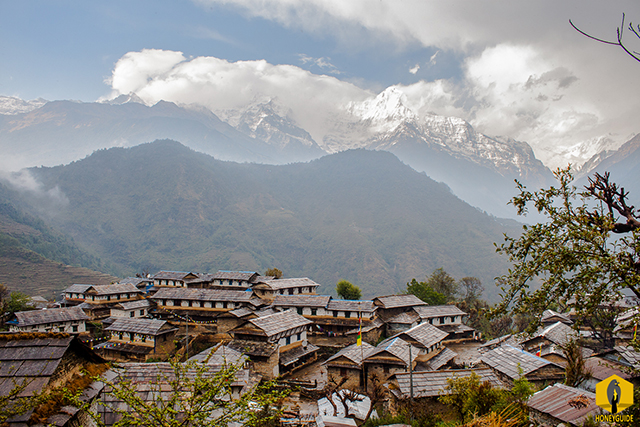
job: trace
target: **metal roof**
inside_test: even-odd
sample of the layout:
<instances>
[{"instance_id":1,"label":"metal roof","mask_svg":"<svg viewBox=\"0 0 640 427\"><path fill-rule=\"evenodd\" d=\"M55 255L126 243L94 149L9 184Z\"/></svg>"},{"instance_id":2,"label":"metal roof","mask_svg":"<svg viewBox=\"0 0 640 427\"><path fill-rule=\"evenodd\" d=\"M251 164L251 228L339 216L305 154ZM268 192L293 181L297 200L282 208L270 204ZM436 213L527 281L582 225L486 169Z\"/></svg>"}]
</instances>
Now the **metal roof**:
<instances>
[{"instance_id":1,"label":"metal roof","mask_svg":"<svg viewBox=\"0 0 640 427\"><path fill-rule=\"evenodd\" d=\"M395 295L383 296L374 298L374 302L379 302L383 309L387 309L407 307L423 306L427 304L414 295L412 294L404 294L402 295Z\"/></svg>"},{"instance_id":2,"label":"metal roof","mask_svg":"<svg viewBox=\"0 0 640 427\"><path fill-rule=\"evenodd\" d=\"M504 374L513 379L521 377L520 370L522 371L522 375L526 375L539 369L546 366L558 366L558 365L527 352L508 345L503 345L492 350L484 354L480 360L496 370Z\"/></svg>"},{"instance_id":3,"label":"metal roof","mask_svg":"<svg viewBox=\"0 0 640 427\"><path fill-rule=\"evenodd\" d=\"M310 324L314 323L306 319L292 310L273 314L249 320L251 324L260 329L268 336L272 336L282 332L302 326L310 325Z\"/></svg>"},{"instance_id":4,"label":"metal roof","mask_svg":"<svg viewBox=\"0 0 640 427\"><path fill-rule=\"evenodd\" d=\"M38 325L52 323L86 320L90 319L81 308L75 307L70 307L66 308L58 308L17 312L15 314L17 321L17 326L21 327L26 326Z\"/></svg>"},{"instance_id":5,"label":"metal roof","mask_svg":"<svg viewBox=\"0 0 640 427\"><path fill-rule=\"evenodd\" d=\"M527 404L530 408L549 415L564 422L576 425L581 425L587 416L596 414L602 410L596 405L596 397L594 393L560 384L555 384L537 392L528 399ZM579 400L584 405L571 405L569 402Z\"/></svg>"},{"instance_id":6,"label":"metal roof","mask_svg":"<svg viewBox=\"0 0 640 427\"><path fill-rule=\"evenodd\" d=\"M173 330L175 329L161 330L166 325L168 325L167 321L155 319L129 318L116 318L112 325L106 328L107 331L124 332L130 332L148 335L159 335Z\"/></svg>"},{"instance_id":7,"label":"metal roof","mask_svg":"<svg viewBox=\"0 0 640 427\"><path fill-rule=\"evenodd\" d=\"M447 394L448 380L458 378L465 378L474 374L479 377L480 382L489 382L493 387L503 389L504 385L490 368L477 368L475 369L449 370L439 371L425 371L413 372L413 394L415 398L431 397L435 397ZM398 390L401 398L410 398L411 385L411 373L395 373L394 377L398 385Z\"/></svg>"}]
</instances>

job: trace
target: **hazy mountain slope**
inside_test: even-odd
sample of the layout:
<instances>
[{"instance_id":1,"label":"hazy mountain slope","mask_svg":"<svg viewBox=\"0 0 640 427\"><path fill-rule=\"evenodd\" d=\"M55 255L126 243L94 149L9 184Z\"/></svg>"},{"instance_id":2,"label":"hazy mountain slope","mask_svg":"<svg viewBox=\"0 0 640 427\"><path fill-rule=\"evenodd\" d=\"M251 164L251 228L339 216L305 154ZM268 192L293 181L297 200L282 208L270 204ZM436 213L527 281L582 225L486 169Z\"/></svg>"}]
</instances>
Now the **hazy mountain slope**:
<instances>
[{"instance_id":1,"label":"hazy mountain slope","mask_svg":"<svg viewBox=\"0 0 640 427\"><path fill-rule=\"evenodd\" d=\"M274 266L283 270L287 276L308 276L325 286L320 291L331 293L338 279L345 278L362 287L365 296L398 292L413 277L421 278L440 266L458 277L476 275L491 289L492 279L506 269L505 261L494 253L493 242L502 240L503 231L519 232L512 224L504 225L451 195L448 188L411 169L389 153L359 150L327 156L307 164L276 166L223 162L190 150L175 142L160 141L128 149L102 150L85 159L66 166L32 169L33 175L43 182L45 190L58 186L70 203L48 220L102 258L119 266L122 274L130 274L145 268L150 270L169 269L212 271L219 269L263 270Z\"/></svg>"},{"instance_id":2,"label":"hazy mountain slope","mask_svg":"<svg viewBox=\"0 0 640 427\"><path fill-rule=\"evenodd\" d=\"M89 255L80 249L64 235L51 229L42 221L18 209L11 201L17 196L5 186L0 183L0 282L13 290L18 290L34 295L41 295L52 298L59 297L59 291L74 283L110 283L115 277L95 271L104 267L97 258ZM82 268L80 266L90 267L94 269Z\"/></svg>"},{"instance_id":3,"label":"hazy mountain slope","mask_svg":"<svg viewBox=\"0 0 640 427\"><path fill-rule=\"evenodd\" d=\"M183 108L171 103L162 101L151 107L135 102L119 104L97 103L83 103L67 101L55 101L23 114L0 115L0 147L15 163L33 165L53 165L71 162L90 154L95 150L117 146L131 146L161 138L171 138L182 141L190 147L225 160L262 162L278 164L311 158L307 153L294 152L290 154L280 148L243 134L219 119L207 109Z\"/></svg>"}]
</instances>

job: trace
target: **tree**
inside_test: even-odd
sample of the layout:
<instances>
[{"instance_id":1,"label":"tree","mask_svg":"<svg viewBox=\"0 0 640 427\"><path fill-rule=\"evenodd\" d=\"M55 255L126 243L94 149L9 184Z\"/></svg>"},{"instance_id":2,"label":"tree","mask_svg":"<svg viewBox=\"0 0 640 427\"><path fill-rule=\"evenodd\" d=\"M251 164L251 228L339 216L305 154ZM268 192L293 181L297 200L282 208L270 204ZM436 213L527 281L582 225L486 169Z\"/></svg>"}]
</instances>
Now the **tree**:
<instances>
[{"instance_id":1,"label":"tree","mask_svg":"<svg viewBox=\"0 0 640 427\"><path fill-rule=\"evenodd\" d=\"M345 280L340 280L337 284L336 288L338 296L345 300L359 300L361 297L361 292L360 288Z\"/></svg>"},{"instance_id":2,"label":"tree","mask_svg":"<svg viewBox=\"0 0 640 427\"><path fill-rule=\"evenodd\" d=\"M446 299L446 302L451 302L455 301L458 295L459 286L455 279L451 276L442 268L438 268L432 272L431 276L427 280L427 285L437 292L444 295Z\"/></svg>"},{"instance_id":3,"label":"tree","mask_svg":"<svg viewBox=\"0 0 640 427\"><path fill-rule=\"evenodd\" d=\"M533 205L538 212L546 216L546 221L530 226L524 226L522 236L514 238L505 235L505 241L497 247L497 252L507 255L513 264L508 273L498 279L502 290L502 301L493 313L501 316L507 313L531 314L540 319L542 312L555 304L575 310L579 318L586 319L605 304L620 298L622 289L629 289L640 298L640 222L634 207L627 203L628 192L609 181L609 174L596 174L589 178L589 184L580 191L572 184L573 178L570 168L556 170L555 175L558 185L530 193L522 184L517 183L520 193L510 201L522 216L526 214L529 206ZM538 289L531 287L535 279L542 283ZM534 321L528 329L532 332L539 324Z\"/></svg>"},{"instance_id":4,"label":"tree","mask_svg":"<svg viewBox=\"0 0 640 427\"><path fill-rule=\"evenodd\" d=\"M16 312L31 310L35 309L31 304L31 297L24 293L15 291L10 294L9 298L4 301L3 308L3 313L12 315Z\"/></svg>"},{"instance_id":5,"label":"tree","mask_svg":"<svg viewBox=\"0 0 640 427\"><path fill-rule=\"evenodd\" d=\"M623 12L621 26L617 27L616 32L617 37L615 41L607 40L595 37L580 29L570 20L569 21L570 25L576 30L587 37L605 44L619 46L630 56L635 60L640 62L640 53L632 49L624 42L623 38L625 27L625 15ZM640 25L634 26L632 22L630 22L627 28L638 38L640 39Z\"/></svg>"},{"instance_id":6,"label":"tree","mask_svg":"<svg viewBox=\"0 0 640 427\"><path fill-rule=\"evenodd\" d=\"M581 347L576 340L569 340L562 348L565 359L567 360L565 372L565 380L564 384L572 387L576 387L586 380L591 378L592 374L586 366Z\"/></svg>"},{"instance_id":7,"label":"tree","mask_svg":"<svg viewBox=\"0 0 640 427\"><path fill-rule=\"evenodd\" d=\"M463 277L459 282L459 288L462 288L464 292L464 300L467 304L471 304L478 300L482 294L484 287L479 279L475 277Z\"/></svg>"},{"instance_id":8,"label":"tree","mask_svg":"<svg viewBox=\"0 0 640 427\"><path fill-rule=\"evenodd\" d=\"M442 305L446 303L446 297L442 294L436 291L425 282L418 282L415 278L409 283L407 283L407 288L405 292L408 294L412 294L414 295L429 305Z\"/></svg>"},{"instance_id":9,"label":"tree","mask_svg":"<svg viewBox=\"0 0 640 427\"><path fill-rule=\"evenodd\" d=\"M234 396L232 386L236 381L236 375L240 369L240 365L226 364L221 367L194 361L183 363L174 358L168 362L155 364L159 372L156 379L145 384L145 391L139 391L135 376L129 377L125 369L115 369L118 375L112 381L101 376L94 379L104 383L106 396L93 402L85 402L81 399L82 391L67 395L68 403L85 410L98 426L106 426L100 414L109 413L115 414L117 420L112 426L176 427L181 426L203 427L224 426L233 423L238 423L248 426L264 426L279 418L281 410L275 409L287 394L286 390L281 392L272 381L252 388L239 396Z\"/></svg>"},{"instance_id":10,"label":"tree","mask_svg":"<svg viewBox=\"0 0 640 427\"><path fill-rule=\"evenodd\" d=\"M277 279L278 279L282 278L283 272L277 268L274 267L274 268L267 269L264 274L266 276L273 276Z\"/></svg>"}]
</instances>

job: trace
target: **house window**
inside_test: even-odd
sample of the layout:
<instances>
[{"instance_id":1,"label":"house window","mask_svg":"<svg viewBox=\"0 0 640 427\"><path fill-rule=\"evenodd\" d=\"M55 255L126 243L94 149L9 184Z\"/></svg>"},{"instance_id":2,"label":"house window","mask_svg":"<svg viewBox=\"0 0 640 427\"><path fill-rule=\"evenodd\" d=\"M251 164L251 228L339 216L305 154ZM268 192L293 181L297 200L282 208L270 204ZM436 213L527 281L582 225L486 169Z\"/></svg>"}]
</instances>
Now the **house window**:
<instances>
[{"instance_id":1,"label":"house window","mask_svg":"<svg viewBox=\"0 0 640 427\"><path fill-rule=\"evenodd\" d=\"M303 313L303 309L302 307L298 307L297 309L297 313L300 315L304 314Z\"/></svg>"},{"instance_id":2,"label":"house window","mask_svg":"<svg viewBox=\"0 0 640 427\"><path fill-rule=\"evenodd\" d=\"M145 313L143 308L141 311L140 309L140 314L142 317Z\"/></svg>"},{"instance_id":3,"label":"house window","mask_svg":"<svg viewBox=\"0 0 640 427\"><path fill-rule=\"evenodd\" d=\"M350 318L351 316L351 312L347 311L346 313L345 311L345 318Z\"/></svg>"},{"instance_id":4,"label":"house window","mask_svg":"<svg viewBox=\"0 0 640 427\"><path fill-rule=\"evenodd\" d=\"M299 332L297 335L297 341L300 341L301 339L301 335Z\"/></svg>"},{"instance_id":5,"label":"house window","mask_svg":"<svg viewBox=\"0 0 640 427\"><path fill-rule=\"evenodd\" d=\"M72 332L78 332L78 326L74 325L72 327ZM61 332L63 329L64 328L61 328Z\"/></svg>"},{"instance_id":6,"label":"house window","mask_svg":"<svg viewBox=\"0 0 640 427\"><path fill-rule=\"evenodd\" d=\"M294 291L293 289L289 289L288 293L290 294L288 295L294 295Z\"/></svg>"},{"instance_id":7,"label":"house window","mask_svg":"<svg viewBox=\"0 0 640 427\"><path fill-rule=\"evenodd\" d=\"M287 345L291 343L291 337L289 336L287 337L286 338L286 343Z\"/></svg>"},{"instance_id":8,"label":"house window","mask_svg":"<svg viewBox=\"0 0 640 427\"><path fill-rule=\"evenodd\" d=\"M338 312L337 311L333 311L333 317L338 317Z\"/></svg>"},{"instance_id":9,"label":"house window","mask_svg":"<svg viewBox=\"0 0 640 427\"><path fill-rule=\"evenodd\" d=\"M59 332L64 332L64 327L62 326L59 327Z\"/></svg>"},{"instance_id":10,"label":"house window","mask_svg":"<svg viewBox=\"0 0 640 427\"><path fill-rule=\"evenodd\" d=\"M317 309L311 309L311 314L312 316L316 316L317 314Z\"/></svg>"},{"instance_id":11,"label":"house window","mask_svg":"<svg viewBox=\"0 0 640 427\"><path fill-rule=\"evenodd\" d=\"M133 311L129 313L130 315L130 317L134 317L135 315L134 311Z\"/></svg>"}]
</instances>

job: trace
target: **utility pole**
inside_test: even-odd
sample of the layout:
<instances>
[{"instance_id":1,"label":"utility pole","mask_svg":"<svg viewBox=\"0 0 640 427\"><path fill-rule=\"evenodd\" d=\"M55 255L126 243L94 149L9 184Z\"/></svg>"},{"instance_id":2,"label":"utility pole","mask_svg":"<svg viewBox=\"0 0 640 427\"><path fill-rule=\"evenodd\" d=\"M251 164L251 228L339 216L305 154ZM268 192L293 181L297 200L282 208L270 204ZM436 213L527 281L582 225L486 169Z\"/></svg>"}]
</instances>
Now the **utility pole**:
<instances>
[{"instance_id":1,"label":"utility pole","mask_svg":"<svg viewBox=\"0 0 640 427\"><path fill-rule=\"evenodd\" d=\"M412 354L411 347L412 347L410 343L408 343L409 347L409 363L410 383L410 398L412 410L413 410L414 399L413 388L413 380L412 359Z\"/></svg>"},{"instance_id":2,"label":"utility pole","mask_svg":"<svg viewBox=\"0 0 640 427\"><path fill-rule=\"evenodd\" d=\"M186 357L187 361L189 357L189 334L188 330L189 316L187 315L185 316L186 324Z\"/></svg>"}]
</instances>

